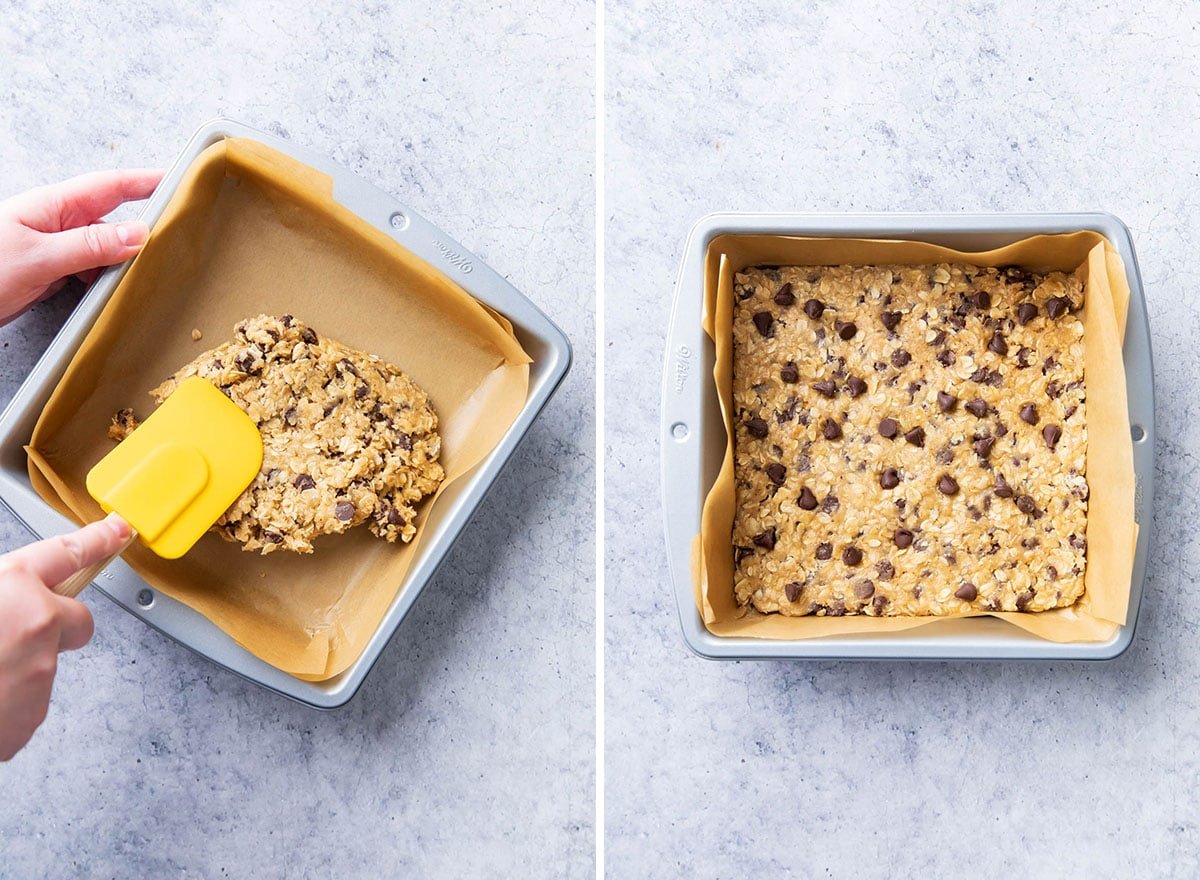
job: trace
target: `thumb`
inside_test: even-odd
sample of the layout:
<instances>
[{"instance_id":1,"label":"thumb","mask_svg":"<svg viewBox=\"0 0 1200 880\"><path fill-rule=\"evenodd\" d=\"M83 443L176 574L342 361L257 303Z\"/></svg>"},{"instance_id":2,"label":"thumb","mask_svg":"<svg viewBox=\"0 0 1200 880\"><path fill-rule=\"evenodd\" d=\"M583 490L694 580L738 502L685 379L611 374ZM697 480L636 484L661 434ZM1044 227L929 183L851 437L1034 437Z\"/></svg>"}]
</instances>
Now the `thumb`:
<instances>
[{"instance_id":1,"label":"thumb","mask_svg":"<svg viewBox=\"0 0 1200 880\"><path fill-rule=\"evenodd\" d=\"M38 271L46 283L90 269L109 266L133 258L141 248L150 233L147 225L139 220L117 223L99 223L53 233L43 234L37 257Z\"/></svg>"}]
</instances>

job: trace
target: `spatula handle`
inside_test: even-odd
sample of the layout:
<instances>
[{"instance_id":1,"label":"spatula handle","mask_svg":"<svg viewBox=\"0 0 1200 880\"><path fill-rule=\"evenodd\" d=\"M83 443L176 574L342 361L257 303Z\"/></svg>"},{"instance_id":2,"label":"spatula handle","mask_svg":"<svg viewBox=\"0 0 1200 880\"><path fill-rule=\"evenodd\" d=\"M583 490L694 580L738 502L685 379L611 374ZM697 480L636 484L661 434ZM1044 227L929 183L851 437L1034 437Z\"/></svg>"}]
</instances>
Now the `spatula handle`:
<instances>
[{"instance_id":1,"label":"spatula handle","mask_svg":"<svg viewBox=\"0 0 1200 880\"><path fill-rule=\"evenodd\" d=\"M134 543L138 536L136 531L131 528L130 535L113 554L92 565L77 572L53 588L53 592L59 595L74 598L86 587L123 552Z\"/></svg>"}]
</instances>

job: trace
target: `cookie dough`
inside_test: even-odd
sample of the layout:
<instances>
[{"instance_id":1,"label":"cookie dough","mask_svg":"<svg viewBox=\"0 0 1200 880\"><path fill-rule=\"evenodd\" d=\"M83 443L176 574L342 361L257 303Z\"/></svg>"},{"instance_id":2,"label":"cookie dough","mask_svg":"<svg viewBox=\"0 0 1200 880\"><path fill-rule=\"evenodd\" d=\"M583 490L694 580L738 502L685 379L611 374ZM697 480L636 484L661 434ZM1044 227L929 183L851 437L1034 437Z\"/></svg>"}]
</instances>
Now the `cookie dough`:
<instances>
[{"instance_id":1,"label":"cookie dough","mask_svg":"<svg viewBox=\"0 0 1200 880\"><path fill-rule=\"evenodd\" d=\"M437 490L443 479L437 417L425 392L394 365L325 337L289 315L277 317L262 315L238 323L233 340L202 354L150 393L160 403L186 378L199 375L217 386L252 418L262 434L264 453L262 471L212 528L224 538L264 555L281 549L310 554L317 536L344 532L363 523L385 541L412 541L419 502ZM138 424L131 410L121 410L114 418L109 434L120 440Z\"/></svg>"},{"instance_id":2,"label":"cookie dough","mask_svg":"<svg viewBox=\"0 0 1200 880\"><path fill-rule=\"evenodd\" d=\"M761 267L735 275L733 398L736 504L733 533L736 600L766 614L895 616L941 615L978 611L1034 612L1071 605L1083 594L1086 559L1087 484L1083 325L1073 313L1083 304L1083 284L1072 275L944 264L932 266Z\"/></svg>"}]
</instances>

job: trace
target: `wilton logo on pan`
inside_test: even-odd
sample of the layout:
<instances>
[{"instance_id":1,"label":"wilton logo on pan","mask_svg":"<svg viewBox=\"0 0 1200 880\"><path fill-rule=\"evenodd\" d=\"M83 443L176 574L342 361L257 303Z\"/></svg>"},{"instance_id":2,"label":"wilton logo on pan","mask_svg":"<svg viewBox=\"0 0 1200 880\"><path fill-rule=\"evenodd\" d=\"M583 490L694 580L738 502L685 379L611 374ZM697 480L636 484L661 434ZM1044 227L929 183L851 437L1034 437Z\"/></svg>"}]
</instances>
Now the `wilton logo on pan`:
<instances>
[{"instance_id":1,"label":"wilton logo on pan","mask_svg":"<svg viewBox=\"0 0 1200 880\"><path fill-rule=\"evenodd\" d=\"M681 392L690 372L690 366L691 350L685 345L681 345L678 350L675 363L674 380L674 391Z\"/></svg>"},{"instance_id":2,"label":"wilton logo on pan","mask_svg":"<svg viewBox=\"0 0 1200 880\"><path fill-rule=\"evenodd\" d=\"M455 266L465 273L471 273L474 267L469 258L458 253L452 250L439 240L434 240L435 245L450 264Z\"/></svg>"}]
</instances>

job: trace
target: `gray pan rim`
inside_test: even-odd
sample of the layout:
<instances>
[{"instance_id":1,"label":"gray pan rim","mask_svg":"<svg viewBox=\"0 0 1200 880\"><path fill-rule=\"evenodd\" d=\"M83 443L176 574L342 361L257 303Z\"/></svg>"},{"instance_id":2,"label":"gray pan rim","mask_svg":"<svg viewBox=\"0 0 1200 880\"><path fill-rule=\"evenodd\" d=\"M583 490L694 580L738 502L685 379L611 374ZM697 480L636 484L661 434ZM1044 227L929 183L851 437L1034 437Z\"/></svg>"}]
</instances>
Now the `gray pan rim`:
<instances>
[{"instance_id":1,"label":"gray pan rim","mask_svg":"<svg viewBox=\"0 0 1200 880\"><path fill-rule=\"evenodd\" d=\"M685 645L698 656L714 660L912 660L916 661L1011 660L1113 660L1130 647L1136 631L1153 528L1154 383L1150 332L1142 280L1129 228L1117 216L1104 212L1060 213L809 213L717 212L702 216L689 231L679 269L664 355L659 437L664 529L672 588ZM715 636L705 628L693 600L689 561L691 538L698 532L701 503L708 488L700 471L705 441L691 426L704 424L704 377L711 374L711 344L700 327L704 254L713 237L725 234L775 234L935 241L974 251L1037 234L1065 233L1083 230L1098 231L1114 243L1124 262L1132 294L1123 348L1132 425L1141 425L1145 436L1133 444L1136 480L1135 512L1139 525L1127 623L1108 642L1063 645L1034 638L996 620L976 617L952 635L929 637L895 635L773 641ZM679 422L690 427L684 440L675 440L671 428ZM699 365L689 364L699 351ZM724 448L724 429L718 439ZM715 407L715 393L707 404Z\"/></svg>"},{"instance_id":2,"label":"gray pan rim","mask_svg":"<svg viewBox=\"0 0 1200 880\"><path fill-rule=\"evenodd\" d=\"M230 137L250 137L332 176L335 199L450 276L472 294L510 319L521 341L535 357L527 403L491 455L449 491L458 493L436 534L428 540L378 628L361 655L342 673L322 683L300 680L256 658L195 611L149 587L119 559L95 581L94 588L163 635L247 681L312 708L330 710L346 705L356 694L426 586L432 580L478 506L570 369L574 354L567 336L531 301L474 254L403 203L330 160L273 135L229 119L215 118L199 127L138 216L153 226L191 163L208 146ZM35 538L63 532L75 525L45 504L32 488L27 475L23 445L38 414L76 350L127 269L128 263L106 269L88 291L0 415L0 501ZM148 589L151 603L142 608L136 597Z\"/></svg>"}]
</instances>

